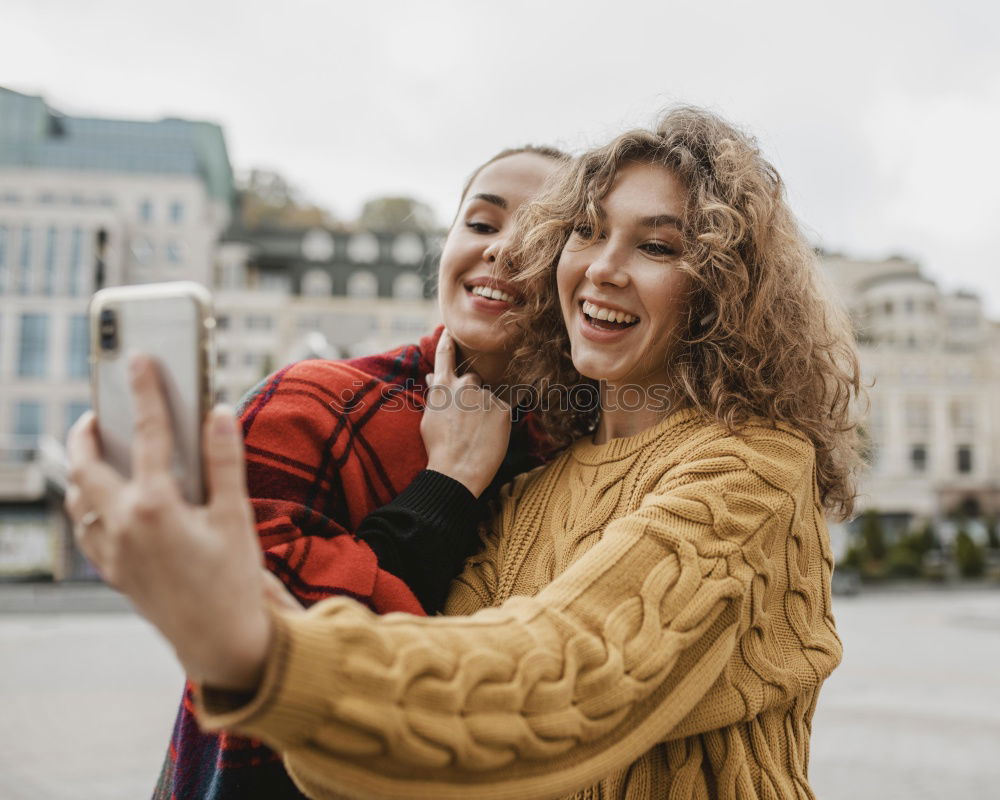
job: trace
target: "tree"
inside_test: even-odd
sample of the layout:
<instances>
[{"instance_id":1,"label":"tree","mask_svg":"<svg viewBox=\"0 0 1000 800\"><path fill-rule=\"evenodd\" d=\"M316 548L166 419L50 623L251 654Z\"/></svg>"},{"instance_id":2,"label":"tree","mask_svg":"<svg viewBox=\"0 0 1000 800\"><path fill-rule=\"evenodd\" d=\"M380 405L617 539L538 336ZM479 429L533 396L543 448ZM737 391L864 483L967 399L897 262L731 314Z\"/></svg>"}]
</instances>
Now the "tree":
<instances>
[{"instance_id":1,"label":"tree","mask_svg":"<svg viewBox=\"0 0 1000 800\"><path fill-rule=\"evenodd\" d=\"M358 223L362 229L397 233L406 231L417 232L435 232L437 227L433 212L428 205L411 197L401 196L385 196L371 199L364 204Z\"/></svg>"},{"instance_id":2,"label":"tree","mask_svg":"<svg viewBox=\"0 0 1000 800\"><path fill-rule=\"evenodd\" d=\"M985 560L982 550L965 530L961 529L957 534L955 540L955 558L960 574L964 577L978 577L984 572Z\"/></svg>"},{"instance_id":3,"label":"tree","mask_svg":"<svg viewBox=\"0 0 1000 800\"><path fill-rule=\"evenodd\" d=\"M287 228L299 230L315 227L328 227L336 223L329 212L302 199L298 192L279 173L263 170L252 170L237 189L240 211L240 221L245 229L250 230L263 227L272 228Z\"/></svg>"},{"instance_id":4,"label":"tree","mask_svg":"<svg viewBox=\"0 0 1000 800\"><path fill-rule=\"evenodd\" d=\"M874 561L880 561L885 558L887 551L881 519L877 511L870 509L864 513L861 524L861 537L865 551Z\"/></svg>"}]
</instances>

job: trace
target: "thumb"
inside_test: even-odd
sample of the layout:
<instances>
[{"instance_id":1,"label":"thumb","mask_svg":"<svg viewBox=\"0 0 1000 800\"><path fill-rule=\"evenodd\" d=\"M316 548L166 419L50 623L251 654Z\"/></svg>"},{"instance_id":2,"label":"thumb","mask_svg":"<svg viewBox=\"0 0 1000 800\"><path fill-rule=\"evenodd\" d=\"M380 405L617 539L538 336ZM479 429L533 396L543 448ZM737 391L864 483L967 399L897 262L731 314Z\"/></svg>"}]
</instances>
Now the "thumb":
<instances>
[{"instance_id":1,"label":"thumb","mask_svg":"<svg viewBox=\"0 0 1000 800\"><path fill-rule=\"evenodd\" d=\"M219 405L210 412L206 421L204 436L204 459L208 489L208 503L210 507L223 509L229 513L247 502L246 474L242 438L233 412L230 408Z\"/></svg>"}]
</instances>

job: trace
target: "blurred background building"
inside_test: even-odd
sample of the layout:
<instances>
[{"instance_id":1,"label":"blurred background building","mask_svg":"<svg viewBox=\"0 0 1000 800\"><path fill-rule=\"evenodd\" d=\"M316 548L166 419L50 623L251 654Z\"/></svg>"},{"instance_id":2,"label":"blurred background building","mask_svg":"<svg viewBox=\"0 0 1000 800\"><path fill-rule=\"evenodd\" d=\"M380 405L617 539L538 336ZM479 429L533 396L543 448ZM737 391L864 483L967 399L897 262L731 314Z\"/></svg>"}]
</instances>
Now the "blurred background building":
<instances>
[{"instance_id":1,"label":"blurred background building","mask_svg":"<svg viewBox=\"0 0 1000 800\"><path fill-rule=\"evenodd\" d=\"M181 279L198 281L214 290L218 325L216 382L219 398L232 403L276 366L305 357L340 357L375 352L418 337L433 326L437 314L430 278L435 273L438 233L422 205L406 198L384 198L370 202L358 225L337 225L319 210L299 204L278 176L253 172L246 186L237 188L221 128L212 123L179 119L132 121L67 116L50 107L44 99L0 88L0 379L5 390L0 398L0 577L83 577L90 572L71 544L57 493L45 480L45 443L62 442L70 425L89 407L87 301L92 292L103 286Z\"/></svg>"},{"instance_id":2,"label":"blurred background building","mask_svg":"<svg viewBox=\"0 0 1000 800\"><path fill-rule=\"evenodd\" d=\"M46 486L43 443L62 441L69 426L89 405L87 299L100 286L180 279L195 280L212 288L217 306L216 385L219 399L233 403L271 370L298 358L359 356L420 338L438 319L433 286L440 234L427 207L407 197L375 198L356 221L345 223L300 199L279 175L257 170L239 182L234 178L222 130L215 124L189 120L129 121L67 116L48 106L44 99L0 88L0 373L5 391L0 398L0 577L43 575L58 578L87 576L88 568L72 547L57 492ZM947 540L960 520L995 519L1000 512L1000 323L987 319L976 294L944 292L911 261L897 257L872 262L823 253L823 267L853 316L871 402L866 428L871 468L863 483L859 510L898 538L930 524ZM835 528L838 553L846 549L847 530Z\"/></svg>"}]
</instances>

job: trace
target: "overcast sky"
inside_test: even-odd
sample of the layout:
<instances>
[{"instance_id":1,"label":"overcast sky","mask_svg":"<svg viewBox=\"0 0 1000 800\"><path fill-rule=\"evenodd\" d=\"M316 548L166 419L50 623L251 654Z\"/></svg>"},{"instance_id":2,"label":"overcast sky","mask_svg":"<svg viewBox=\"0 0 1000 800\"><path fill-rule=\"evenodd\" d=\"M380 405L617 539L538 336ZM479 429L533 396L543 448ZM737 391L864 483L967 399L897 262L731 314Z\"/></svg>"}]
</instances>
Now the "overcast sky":
<instances>
[{"instance_id":1,"label":"overcast sky","mask_svg":"<svg viewBox=\"0 0 1000 800\"><path fill-rule=\"evenodd\" d=\"M626 127L652 123L658 110L676 101L708 106L753 131L787 182L793 206L818 245L862 257L910 255L947 289L971 288L984 296L991 317L1000 315L1000 4L983 0L840 0L820 5L807 0L679 2L502 0L338 2L280 0L248 13L249 2L190 0L4 0L0 20L0 85L45 96L52 106L71 114L150 119L167 115L216 121L224 126L233 166L241 172L257 166L282 172L309 199L346 218L356 214L365 198L380 194L411 194L430 203L443 223L450 220L463 179L474 166L501 148L526 142L553 143L575 150L601 143Z\"/></svg>"}]
</instances>

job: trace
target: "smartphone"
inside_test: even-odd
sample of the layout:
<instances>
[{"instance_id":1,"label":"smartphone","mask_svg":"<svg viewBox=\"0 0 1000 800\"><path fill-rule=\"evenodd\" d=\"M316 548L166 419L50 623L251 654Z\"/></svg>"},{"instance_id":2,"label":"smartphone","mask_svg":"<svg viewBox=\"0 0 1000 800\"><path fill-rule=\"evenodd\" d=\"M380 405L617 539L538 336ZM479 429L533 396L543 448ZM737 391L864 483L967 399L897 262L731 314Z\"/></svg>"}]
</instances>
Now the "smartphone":
<instances>
[{"instance_id":1,"label":"smartphone","mask_svg":"<svg viewBox=\"0 0 1000 800\"><path fill-rule=\"evenodd\" d=\"M104 459L126 476L131 476L131 445L134 415L128 376L128 357L135 352L151 356L157 365L170 418L173 436L173 472L187 501L202 504L206 498L201 442L204 421L212 400L213 332L215 325L210 292L195 282L178 281L101 289L92 297L89 309L92 402L96 413L99 436Z\"/></svg>"}]
</instances>

